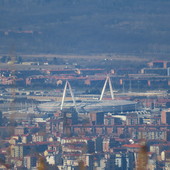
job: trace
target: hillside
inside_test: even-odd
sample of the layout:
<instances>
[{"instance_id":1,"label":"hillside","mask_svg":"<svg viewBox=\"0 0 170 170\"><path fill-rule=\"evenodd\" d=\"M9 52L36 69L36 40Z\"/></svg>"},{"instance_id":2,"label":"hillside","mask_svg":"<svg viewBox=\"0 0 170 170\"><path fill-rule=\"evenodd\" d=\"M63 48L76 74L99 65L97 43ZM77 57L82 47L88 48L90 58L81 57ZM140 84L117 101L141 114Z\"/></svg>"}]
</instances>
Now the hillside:
<instances>
[{"instance_id":1,"label":"hillside","mask_svg":"<svg viewBox=\"0 0 170 170\"><path fill-rule=\"evenodd\" d=\"M0 53L11 53L15 51L16 54L37 54L41 53L50 54L94 54L109 53L123 55L154 56L168 57L170 53L170 0L87 0L0 0Z\"/></svg>"}]
</instances>

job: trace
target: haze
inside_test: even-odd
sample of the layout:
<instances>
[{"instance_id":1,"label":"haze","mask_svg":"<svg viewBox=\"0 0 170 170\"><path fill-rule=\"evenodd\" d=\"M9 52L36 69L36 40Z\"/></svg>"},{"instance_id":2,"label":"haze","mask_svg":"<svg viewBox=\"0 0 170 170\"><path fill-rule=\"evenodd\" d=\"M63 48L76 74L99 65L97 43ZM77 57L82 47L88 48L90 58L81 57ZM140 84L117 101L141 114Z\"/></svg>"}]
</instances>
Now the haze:
<instances>
[{"instance_id":1,"label":"haze","mask_svg":"<svg viewBox=\"0 0 170 170\"><path fill-rule=\"evenodd\" d=\"M112 54L133 56L137 56L141 57L145 56L165 58L168 58L170 51L170 0L109 0L23 0L0 0L0 54L8 54L15 51L18 54L80 54L84 55L99 54Z\"/></svg>"}]
</instances>

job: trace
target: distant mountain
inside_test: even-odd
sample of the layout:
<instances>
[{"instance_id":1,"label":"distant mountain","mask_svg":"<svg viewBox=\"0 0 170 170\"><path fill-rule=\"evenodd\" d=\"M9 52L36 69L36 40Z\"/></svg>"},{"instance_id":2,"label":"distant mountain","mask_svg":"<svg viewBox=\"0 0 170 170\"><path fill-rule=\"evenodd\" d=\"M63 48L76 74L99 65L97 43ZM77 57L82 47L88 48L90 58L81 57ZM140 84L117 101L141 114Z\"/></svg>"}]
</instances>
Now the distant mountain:
<instances>
[{"instance_id":1,"label":"distant mountain","mask_svg":"<svg viewBox=\"0 0 170 170\"><path fill-rule=\"evenodd\" d=\"M16 51L16 53L35 53L33 54L42 53L69 54L93 54L110 53L123 55L156 56L168 57L170 53L170 0L0 0L0 53L10 53L11 49Z\"/></svg>"}]
</instances>

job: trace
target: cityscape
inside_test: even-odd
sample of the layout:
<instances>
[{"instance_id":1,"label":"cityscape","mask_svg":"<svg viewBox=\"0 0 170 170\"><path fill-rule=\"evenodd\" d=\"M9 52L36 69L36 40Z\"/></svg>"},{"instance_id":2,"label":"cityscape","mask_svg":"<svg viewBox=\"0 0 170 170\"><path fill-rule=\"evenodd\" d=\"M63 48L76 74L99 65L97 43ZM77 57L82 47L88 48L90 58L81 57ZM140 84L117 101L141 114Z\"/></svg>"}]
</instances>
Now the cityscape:
<instances>
[{"instance_id":1,"label":"cityscape","mask_svg":"<svg viewBox=\"0 0 170 170\"><path fill-rule=\"evenodd\" d=\"M170 21L170 0L0 0L0 170L170 170Z\"/></svg>"},{"instance_id":2,"label":"cityscape","mask_svg":"<svg viewBox=\"0 0 170 170\"><path fill-rule=\"evenodd\" d=\"M1 139L0 153L1 169L58 169L62 170L73 169L100 169L107 170L113 169L120 170L146 169L169 169L170 165L169 157L170 147L170 132L169 128L170 124L170 95L169 97L170 76L169 69L170 61L138 61L138 66L131 67L131 62L127 61L124 68L108 68L112 59L111 55L101 60L105 63L104 67L92 68L87 66L95 59L91 58L86 64L79 59L69 58L48 58L42 57L38 58L36 62L32 59L20 56L17 57L1 56L0 84L1 88L0 93L0 107L1 111L0 120L0 133Z\"/></svg>"}]
</instances>

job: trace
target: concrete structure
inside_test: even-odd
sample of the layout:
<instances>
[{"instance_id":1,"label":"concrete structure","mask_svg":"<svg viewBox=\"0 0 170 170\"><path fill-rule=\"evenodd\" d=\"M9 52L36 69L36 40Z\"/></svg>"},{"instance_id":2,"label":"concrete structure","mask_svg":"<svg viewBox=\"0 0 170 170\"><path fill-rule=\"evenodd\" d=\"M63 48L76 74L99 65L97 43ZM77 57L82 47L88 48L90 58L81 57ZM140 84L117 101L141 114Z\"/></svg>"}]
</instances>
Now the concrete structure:
<instances>
[{"instance_id":1,"label":"concrete structure","mask_svg":"<svg viewBox=\"0 0 170 170\"><path fill-rule=\"evenodd\" d=\"M167 124L170 125L170 110L163 110L161 113L161 121L163 124Z\"/></svg>"}]
</instances>

